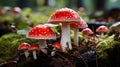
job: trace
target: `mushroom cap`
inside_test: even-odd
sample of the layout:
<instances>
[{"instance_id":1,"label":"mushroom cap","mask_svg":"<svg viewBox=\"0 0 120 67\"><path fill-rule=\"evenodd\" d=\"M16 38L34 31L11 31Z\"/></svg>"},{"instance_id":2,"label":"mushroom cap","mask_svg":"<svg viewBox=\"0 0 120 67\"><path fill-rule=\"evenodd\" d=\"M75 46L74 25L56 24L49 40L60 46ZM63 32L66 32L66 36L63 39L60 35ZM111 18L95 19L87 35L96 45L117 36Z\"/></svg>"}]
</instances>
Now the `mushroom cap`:
<instances>
[{"instance_id":1,"label":"mushroom cap","mask_svg":"<svg viewBox=\"0 0 120 67\"><path fill-rule=\"evenodd\" d=\"M17 7L14 7L12 10L12 12L16 13L20 13L21 12L21 8Z\"/></svg>"},{"instance_id":2,"label":"mushroom cap","mask_svg":"<svg viewBox=\"0 0 120 67\"><path fill-rule=\"evenodd\" d=\"M79 23L70 23L70 27L75 28L87 28L88 26L86 22L82 19L81 20Z\"/></svg>"},{"instance_id":3,"label":"mushroom cap","mask_svg":"<svg viewBox=\"0 0 120 67\"><path fill-rule=\"evenodd\" d=\"M108 33L109 31L109 30L106 26L102 25L103 26L99 26L96 30L96 32L101 33Z\"/></svg>"},{"instance_id":4,"label":"mushroom cap","mask_svg":"<svg viewBox=\"0 0 120 67\"><path fill-rule=\"evenodd\" d=\"M115 23L110 26L109 29L110 32L114 31L115 32L120 32L120 21L119 21Z\"/></svg>"},{"instance_id":5,"label":"mushroom cap","mask_svg":"<svg viewBox=\"0 0 120 67\"><path fill-rule=\"evenodd\" d=\"M31 45L27 43L23 43L19 45L18 50L27 50Z\"/></svg>"},{"instance_id":6,"label":"mushroom cap","mask_svg":"<svg viewBox=\"0 0 120 67\"><path fill-rule=\"evenodd\" d=\"M93 32L90 28L86 28L82 30L82 33L86 35L94 34L93 33Z\"/></svg>"},{"instance_id":7,"label":"mushroom cap","mask_svg":"<svg viewBox=\"0 0 120 67\"><path fill-rule=\"evenodd\" d=\"M60 49L61 48L61 44L58 42L54 42L52 45L52 46L57 48Z\"/></svg>"},{"instance_id":8,"label":"mushroom cap","mask_svg":"<svg viewBox=\"0 0 120 67\"><path fill-rule=\"evenodd\" d=\"M81 12L84 12L85 10L85 8L84 7L80 7L78 10Z\"/></svg>"},{"instance_id":9,"label":"mushroom cap","mask_svg":"<svg viewBox=\"0 0 120 67\"><path fill-rule=\"evenodd\" d=\"M72 22L79 22L80 21L80 17L78 13L75 11L71 9L67 8L61 8L63 9L56 10L56 12L50 16L50 18L48 20L49 23L58 24L59 23Z\"/></svg>"},{"instance_id":10,"label":"mushroom cap","mask_svg":"<svg viewBox=\"0 0 120 67\"><path fill-rule=\"evenodd\" d=\"M38 46L34 45L32 45L27 49L31 51L39 49L38 48Z\"/></svg>"},{"instance_id":11,"label":"mushroom cap","mask_svg":"<svg viewBox=\"0 0 120 67\"><path fill-rule=\"evenodd\" d=\"M110 26L110 28L116 27L120 26L120 21L119 21L115 23Z\"/></svg>"},{"instance_id":12,"label":"mushroom cap","mask_svg":"<svg viewBox=\"0 0 120 67\"><path fill-rule=\"evenodd\" d=\"M1 9L0 10L0 15L5 15L6 13L6 11Z\"/></svg>"},{"instance_id":13,"label":"mushroom cap","mask_svg":"<svg viewBox=\"0 0 120 67\"><path fill-rule=\"evenodd\" d=\"M55 34L50 27L49 27L45 25L38 25L34 27L27 33L26 37L28 38L37 39L56 39L56 35Z\"/></svg>"}]
</instances>

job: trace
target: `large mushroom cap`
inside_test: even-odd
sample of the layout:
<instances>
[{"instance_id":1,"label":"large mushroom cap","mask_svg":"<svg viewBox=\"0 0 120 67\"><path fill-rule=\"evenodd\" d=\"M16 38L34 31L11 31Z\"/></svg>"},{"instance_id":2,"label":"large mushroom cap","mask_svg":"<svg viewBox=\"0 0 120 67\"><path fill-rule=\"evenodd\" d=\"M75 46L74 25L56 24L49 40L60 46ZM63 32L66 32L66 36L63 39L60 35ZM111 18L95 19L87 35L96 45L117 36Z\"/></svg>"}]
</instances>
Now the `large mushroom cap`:
<instances>
[{"instance_id":1,"label":"large mushroom cap","mask_svg":"<svg viewBox=\"0 0 120 67\"><path fill-rule=\"evenodd\" d=\"M87 23L82 19L81 20L79 23L72 23L71 22L70 27L77 28L84 28L88 27Z\"/></svg>"},{"instance_id":2,"label":"large mushroom cap","mask_svg":"<svg viewBox=\"0 0 120 67\"><path fill-rule=\"evenodd\" d=\"M26 37L28 38L37 39L56 39L56 35L55 34L50 27L49 27L45 25L38 25L34 27L27 33Z\"/></svg>"},{"instance_id":3,"label":"large mushroom cap","mask_svg":"<svg viewBox=\"0 0 120 67\"><path fill-rule=\"evenodd\" d=\"M19 45L18 50L24 50L28 49L31 45L27 43L23 43Z\"/></svg>"},{"instance_id":4,"label":"large mushroom cap","mask_svg":"<svg viewBox=\"0 0 120 67\"><path fill-rule=\"evenodd\" d=\"M106 26L102 25L103 26L99 26L96 30L96 32L101 33L108 33L109 31L109 30Z\"/></svg>"},{"instance_id":5,"label":"large mushroom cap","mask_svg":"<svg viewBox=\"0 0 120 67\"><path fill-rule=\"evenodd\" d=\"M86 28L82 30L82 33L86 35L94 34L93 33L93 32L90 28Z\"/></svg>"},{"instance_id":6,"label":"large mushroom cap","mask_svg":"<svg viewBox=\"0 0 120 67\"><path fill-rule=\"evenodd\" d=\"M79 17L78 13L71 9L67 8L61 8L63 9L56 10L56 12L52 15L51 16L48 20L49 23L55 23L53 24L64 22L79 22L80 20L80 15Z\"/></svg>"}]
</instances>

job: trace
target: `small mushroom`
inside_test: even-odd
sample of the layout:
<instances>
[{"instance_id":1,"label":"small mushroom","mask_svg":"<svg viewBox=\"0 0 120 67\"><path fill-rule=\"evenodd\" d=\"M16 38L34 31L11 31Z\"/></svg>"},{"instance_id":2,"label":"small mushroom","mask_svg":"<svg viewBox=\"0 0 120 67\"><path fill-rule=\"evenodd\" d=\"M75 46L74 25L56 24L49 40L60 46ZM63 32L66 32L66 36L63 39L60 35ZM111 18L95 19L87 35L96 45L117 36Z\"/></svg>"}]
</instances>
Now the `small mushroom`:
<instances>
[{"instance_id":1,"label":"small mushroom","mask_svg":"<svg viewBox=\"0 0 120 67\"><path fill-rule=\"evenodd\" d=\"M101 33L100 34L101 39L104 35L104 33L108 33L109 31L109 30L106 26L102 25L103 26L99 26L96 30L97 33Z\"/></svg>"},{"instance_id":2,"label":"small mushroom","mask_svg":"<svg viewBox=\"0 0 120 67\"><path fill-rule=\"evenodd\" d=\"M52 30L51 28L45 25L38 25L34 27L30 30L29 31L26 36L28 38L35 39L39 39L39 46L40 50L46 54L47 54L47 50L44 48L48 48L47 47L46 39L56 39L56 35Z\"/></svg>"},{"instance_id":3,"label":"small mushroom","mask_svg":"<svg viewBox=\"0 0 120 67\"><path fill-rule=\"evenodd\" d=\"M88 35L93 34L93 32L90 28L86 28L82 30L82 32L84 35Z\"/></svg>"},{"instance_id":4,"label":"small mushroom","mask_svg":"<svg viewBox=\"0 0 120 67\"><path fill-rule=\"evenodd\" d=\"M62 32L60 45L61 43L63 52L67 52L66 48L67 50L67 48L71 50L72 50L72 47L70 37L70 23L74 23L73 22L75 23L80 21L80 17L77 12L71 9L67 8L63 8L56 11L56 12L52 14L48 20L48 23L57 24L61 23L62 25Z\"/></svg>"},{"instance_id":5,"label":"small mushroom","mask_svg":"<svg viewBox=\"0 0 120 67\"><path fill-rule=\"evenodd\" d=\"M81 29L88 27L87 23L81 18L81 21L78 23L71 23L70 26L74 31L74 45L79 46L78 41L79 41L78 36L79 28L83 28Z\"/></svg>"},{"instance_id":6,"label":"small mushroom","mask_svg":"<svg viewBox=\"0 0 120 67\"><path fill-rule=\"evenodd\" d=\"M61 44L59 42L55 42L51 45L54 47L52 53L51 51L51 56L54 56L57 49L61 49Z\"/></svg>"},{"instance_id":7,"label":"small mushroom","mask_svg":"<svg viewBox=\"0 0 120 67\"><path fill-rule=\"evenodd\" d=\"M87 39L85 39L87 43L88 41L89 35L92 35L93 33L93 32L90 28L86 28L82 30L82 32L85 36Z\"/></svg>"},{"instance_id":8,"label":"small mushroom","mask_svg":"<svg viewBox=\"0 0 120 67\"><path fill-rule=\"evenodd\" d=\"M13 13L18 14L21 12L21 8L17 7L14 7L12 10Z\"/></svg>"},{"instance_id":9,"label":"small mushroom","mask_svg":"<svg viewBox=\"0 0 120 67\"><path fill-rule=\"evenodd\" d=\"M27 49L30 51L32 51L34 60L36 60L37 59L36 50L38 50L38 47L36 45L32 45Z\"/></svg>"},{"instance_id":10,"label":"small mushroom","mask_svg":"<svg viewBox=\"0 0 120 67\"><path fill-rule=\"evenodd\" d=\"M14 7L11 11L11 15L14 17L18 17L21 12L21 8L18 7Z\"/></svg>"},{"instance_id":11,"label":"small mushroom","mask_svg":"<svg viewBox=\"0 0 120 67\"><path fill-rule=\"evenodd\" d=\"M0 16L4 16L6 13L6 11L2 9L0 9Z\"/></svg>"},{"instance_id":12,"label":"small mushroom","mask_svg":"<svg viewBox=\"0 0 120 67\"><path fill-rule=\"evenodd\" d=\"M24 51L25 57L27 58L29 56L28 49L31 45L27 43L23 43L19 45L18 50L20 50Z\"/></svg>"}]
</instances>

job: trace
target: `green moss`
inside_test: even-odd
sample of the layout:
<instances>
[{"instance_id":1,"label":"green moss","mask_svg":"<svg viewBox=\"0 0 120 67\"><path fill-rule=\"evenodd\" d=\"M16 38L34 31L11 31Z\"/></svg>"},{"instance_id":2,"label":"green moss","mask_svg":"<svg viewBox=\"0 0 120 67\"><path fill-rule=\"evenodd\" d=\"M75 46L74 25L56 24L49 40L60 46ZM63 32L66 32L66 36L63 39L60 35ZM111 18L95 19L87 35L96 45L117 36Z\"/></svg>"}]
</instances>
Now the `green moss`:
<instances>
[{"instance_id":1,"label":"green moss","mask_svg":"<svg viewBox=\"0 0 120 67\"><path fill-rule=\"evenodd\" d=\"M20 44L24 42L31 44L37 44L37 40L35 40L27 39L24 35L14 34L7 34L3 36L0 38L0 63L4 61L9 60L15 57L16 54L18 50L17 49Z\"/></svg>"}]
</instances>

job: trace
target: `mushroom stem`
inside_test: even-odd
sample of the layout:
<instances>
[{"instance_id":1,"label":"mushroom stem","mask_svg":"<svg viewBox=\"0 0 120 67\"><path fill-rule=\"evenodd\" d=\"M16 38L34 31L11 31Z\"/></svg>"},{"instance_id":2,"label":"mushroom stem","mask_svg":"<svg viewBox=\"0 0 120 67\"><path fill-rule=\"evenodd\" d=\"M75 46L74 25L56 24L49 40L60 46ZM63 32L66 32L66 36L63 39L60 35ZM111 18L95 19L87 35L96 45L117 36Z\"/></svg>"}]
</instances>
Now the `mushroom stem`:
<instances>
[{"instance_id":1,"label":"mushroom stem","mask_svg":"<svg viewBox=\"0 0 120 67\"><path fill-rule=\"evenodd\" d=\"M46 40L40 39L39 42L39 46L40 50L46 54L47 54L47 50L45 49L47 46Z\"/></svg>"},{"instance_id":2,"label":"mushroom stem","mask_svg":"<svg viewBox=\"0 0 120 67\"><path fill-rule=\"evenodd\" d=\"M56 48L51 49L54 51L51 52L51 56L54 56L56 51Z\"/></svg>"},{"instance_id":3,"label":"mushroom stem","mask_svg":"<svg viewBox=\"0 0 120 67\"><path fill-rule=\"evenodd\" d=\"M87 44L88 41L88 37L90 36L86 35L85 36L85 41Z\"/></svg>"},{"instance_id":4,"label":"mushroom stem","mask_svg":"<svg viewBox=\"0 0 120 67\"><path fill-rule=\"evenodd\" d=\"M24 53L25 57L28 58L29 54L28 50L25 50Z\"/></svg>"},{"instance_id":5,"label":"mushroom stem","mask_svg":"<svg viewBox=\"0 0 120 67\"><path fill-rule=\"evenodd\" d=\"M37 58L35 49L33 52L33 57L35 61Z\"/></svg>"},{"instance_id":6,"label":"mushroom stem","mask_svg":"<svg viewBox=\"0 0 120 67\"><path fill-rule=\"evenodd\" d=\"M63 52L68 52L66 50L67 48L71 50L72 48L70 38L70 24L68 23L62 23L62 30L61 43Z\"/></svg>"},{"instance_id":7,"label":"mushroom stem","mask_svg":"<svg viewBox=\"0 0 120 67\"><path fill-rule=\"evenodd\" d=\"M100 38L103 38L104 34L105 33L101 33Z\"/></svg>"},{"instance_id":8,"label":"mushroom stem","mask_svg":"<svg viewBox=\"0 0 120 67\"><path fill-rule=\"evenodd\" d=\"M75 28L73 28L74 32L74 45L79 46L78 41L79 41L78 34L79 29Z\"/></svg>"}]
</instances>

